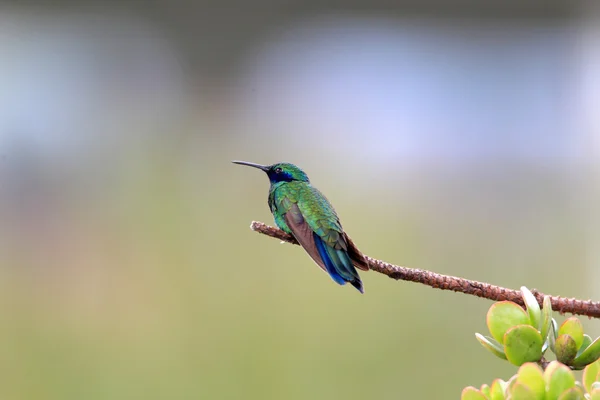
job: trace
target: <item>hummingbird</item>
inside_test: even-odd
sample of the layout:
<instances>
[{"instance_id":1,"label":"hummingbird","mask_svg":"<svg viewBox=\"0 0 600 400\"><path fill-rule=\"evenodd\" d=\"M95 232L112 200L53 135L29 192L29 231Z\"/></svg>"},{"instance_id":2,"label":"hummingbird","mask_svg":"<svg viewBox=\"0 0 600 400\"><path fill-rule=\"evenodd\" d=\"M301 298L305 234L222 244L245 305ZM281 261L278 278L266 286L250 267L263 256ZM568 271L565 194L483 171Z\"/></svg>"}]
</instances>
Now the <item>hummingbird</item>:
<instances>
[{"instance_id":1,"label":"hummingbird","mask_svg":"<svg viewBox=\"0 0 600 400\"><path fill-rule=\"evenodd\" d=\"M330 275L333 280L340 285L344 285L348 282L362 293L364 293L363 285L356 268L366 271L370 268L364 256L344 231L336 212L330 202L318 189L311 185L308 177L304 171L292 163L278 163L270 165L263 165L242 161L232 161L233 163L257 168L265 172L269 178L270 186L268 197L268 204L277 226L287 233L293 235L298 242L318 266Z\"/></svg>"}]
</instances>

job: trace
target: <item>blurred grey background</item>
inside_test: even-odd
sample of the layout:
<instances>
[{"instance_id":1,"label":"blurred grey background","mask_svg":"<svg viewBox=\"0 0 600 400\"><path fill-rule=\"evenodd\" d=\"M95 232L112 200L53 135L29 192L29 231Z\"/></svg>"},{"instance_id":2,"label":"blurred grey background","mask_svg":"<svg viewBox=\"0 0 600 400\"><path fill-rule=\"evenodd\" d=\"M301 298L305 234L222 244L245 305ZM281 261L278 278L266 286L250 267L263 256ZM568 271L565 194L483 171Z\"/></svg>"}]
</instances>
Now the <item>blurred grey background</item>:
<instances>
[{"instance_id":1,"label":"blurred grey background","mask_svg":"<svg viewBox=\"0 0 600 400\"><path fill-rule=\"evenodd\" d=\"M516 288L523 285L556 295L599 299L600 97L600 11L594 2L441 0L316 2L310 1L199 2L158 0L121 2L71 1L1 3L0 10L0 340L0 396L4 399L306 399L458 398L463 387L509 378L516 370L487 353L475 340L474 332L484 332L488 301L391 280L372 272L364 274L365 296L331 282L300 249L253 233L247 228L253 219L273 223L266 202L268 182L259 172L231 165L232 158L264 163L287 161L299 164L336 207L346 230L366 254L394 263ZM592 336L600 334L597 322L583 321Z\"/></svg>"}]
</instances>

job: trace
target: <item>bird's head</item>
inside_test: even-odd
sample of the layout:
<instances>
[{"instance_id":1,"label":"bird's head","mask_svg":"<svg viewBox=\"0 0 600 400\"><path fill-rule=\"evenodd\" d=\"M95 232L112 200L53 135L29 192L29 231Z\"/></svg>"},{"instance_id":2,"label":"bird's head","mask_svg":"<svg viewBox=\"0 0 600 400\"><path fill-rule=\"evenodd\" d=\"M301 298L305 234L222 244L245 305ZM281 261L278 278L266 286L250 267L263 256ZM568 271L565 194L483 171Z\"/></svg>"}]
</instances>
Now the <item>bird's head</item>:
<instances>
[{"instance_id":1,"label":"bird's head","mask_svg":"<svg viewBox=\"0 0 600 400\"><path fill-rule=\"evenodd\" d=\"M288 182L297 181L309 183L309 179L305 172L295 165L290 163L278 163L270 165L263 165L242 161L232 161L236 164L249 166L263 170L268 176L271 183Z\"/></svg>"}]
</instances>

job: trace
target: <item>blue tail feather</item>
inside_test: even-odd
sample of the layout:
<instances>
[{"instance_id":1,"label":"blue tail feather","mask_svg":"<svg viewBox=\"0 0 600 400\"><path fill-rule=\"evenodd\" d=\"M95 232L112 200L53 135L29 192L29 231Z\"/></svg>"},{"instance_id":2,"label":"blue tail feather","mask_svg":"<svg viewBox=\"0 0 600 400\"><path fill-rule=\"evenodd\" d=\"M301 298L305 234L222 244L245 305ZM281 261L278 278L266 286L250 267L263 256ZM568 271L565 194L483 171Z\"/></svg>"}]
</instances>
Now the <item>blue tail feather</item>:
<instances>
[{"instance_id":1,"label":"blue tail feather","mask_svg":"<svg viewBox=\"0 0 600 400\"><path fill-rule=\"evenodd\" d=\"M339 249L337 250L329 246L314 232L314 240L319 254L325 265L327 271L333 280L342 286L347 282L349 282L362 293L363 291L362 283L347 253L343 250Z\"/></svg>"}]
</instances>

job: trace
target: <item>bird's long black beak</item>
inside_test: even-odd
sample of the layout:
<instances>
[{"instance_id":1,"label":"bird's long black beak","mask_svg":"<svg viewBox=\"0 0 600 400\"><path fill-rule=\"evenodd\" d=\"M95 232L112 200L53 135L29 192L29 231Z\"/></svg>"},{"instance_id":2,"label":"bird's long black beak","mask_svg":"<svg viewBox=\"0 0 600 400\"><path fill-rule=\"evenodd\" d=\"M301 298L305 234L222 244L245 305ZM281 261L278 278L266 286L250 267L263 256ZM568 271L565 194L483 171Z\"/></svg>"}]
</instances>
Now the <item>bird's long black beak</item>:
<instances>
[{"instance_id":1,"label":"bird's long black beak","mask_svg":"<svg viewBox=\"0 0 600 400\"><path fill-rule=\"evenodd\" d=\"M232 163L242 165L248 166L260 169L266 172L269 170L269 166L262 165L254 163L242 161L233 160Z\"/></svg>"}]
</instances>

